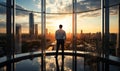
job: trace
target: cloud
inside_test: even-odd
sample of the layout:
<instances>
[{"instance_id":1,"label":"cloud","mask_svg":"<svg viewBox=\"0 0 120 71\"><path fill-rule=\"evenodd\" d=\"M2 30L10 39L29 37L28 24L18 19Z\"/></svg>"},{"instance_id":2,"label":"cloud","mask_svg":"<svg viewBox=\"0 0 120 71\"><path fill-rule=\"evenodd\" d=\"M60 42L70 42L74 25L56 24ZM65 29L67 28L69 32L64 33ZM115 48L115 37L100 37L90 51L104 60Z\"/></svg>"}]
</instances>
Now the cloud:
<instances>
[{"instance_id":1,"label":"cloud","mask_svg":"<svg viewBox=\"0 0 120 71\"><path fill-rule=\"evenodd\" d=\"M39 9L41 9L41 0L34 0L32 1L36 4L34 5Z\"/></svg>"},{"instance_id":2,"label":"cloud","mask_svg":"<svg viewBox=\"0 0 120 71\"><path fill-rule=\"evenodd\" d=\"M17 10L16 11L16 15L19 16L24 16L28 14L30 13L28 12L23 11L26 10L26 9L20 6L16 5ZM6 3L4 2L0 2L0 14L5 15L6 13Z\"/></svg>"},{"instance_id":3,"label":"cloud","mask_svg":"<svg viewBox=\"0 0 120 71\"><path fill-rule=\"evenodd\" d=\"M78 2L77 2L76 6L77 6L76 12L82 12L86 11L93 10L101 8L101 1L99 0L83 0ZM99 16L100 15L100 11L96 11L99 13L97 13L93 11L94 12L86 13L83 15L82 16L86 16L90 17ZM71 4L67 6L66 6L64 10L66 12L72 12L72 4ZM110 14L114 15L113 14L115 15L116 14L118 9L113 7L112 9L111 7ZM110 1L110 5L112 5L120 3L120 0L115 0L117 1L111 0ZM86 14L87 15L85 15L85 14Z\"/></svg>"},{"instance_id":4,"label":"cloud","mask_svg":"<svg viewBox=\"0 0 120 71\"><path fill-rule=\"evenodd\" d=\"M6 12L6 7L3 7L7 4L4 2L0 2L0 14L5 14Z\"/></svg>"},{"instance_id":5,"label":"cloud","mask_svg":"<svg viewBox=\"0 0 120 71\"><path fill-rule=\"evenodd\" d=\"M78 14L80 18L81 17L95 17L100 16L101 12L99 9L98 11L94 11L86 13L82 13Z\"/></svg>"},{"instance_id":6,"label":"cloud","mask_svg":"<svg viewBox=\"0 0 120 71\"><path fill-rule=\"evenodd\" d=\"M72 0L46 0L46 11L49 13L56 13L60 12L63 13L65 11L62 11L64 8L65 7L69 4L73 3L72 2Z\"/></svg>"},{"instance_id":7,"label":"cloud","mask_svg":"<svg viewBox=\"0 0 120 71\"><path fill-rule=\"evenodd\" d=\"M72 7L73 3L72 5L72 0L66 0L62 1L58 0L47 0L46 3L46 11L49 13L72 13L72 9L73 11ZM101 0L78 0L76 5L77 7L76 8L76 12L82 12L91 10L100 9L101 7ZM94 17L99 16L101 12L100 11L100 10L96 12L94 11L95 12L86 13L86 16L85 14L81 16L83 16ZM110 11L110 14L115 15L116 14L118 9L114 8L113 7ZM115 0L110 0L110 5L112 5L120 3L120 0L113 1Z\"/></svg>"},{"instance_id":8,"label":"cloud","mask_svg":"<svg viewBox=\"0 0 120 71\"><path fill-rule=\"evenodd\" d=\"M86 11L98 8L100 8L100 0L86 0L78 2L77 1L76 7L77 5L76 9L77 7L76 11L79 12ZM70 5L66 7L66 11L69 11L69 9L71 13L72 11L71 12L72 8L72 5Z\"/></svg>"},{"instance_id":9,"label":"cloud","mask_svg":"<svg viewBox=\"0 0 120 71\"><path fill-rule=\"evenodd\" d=\"M72 9L73 11L72 7L73 3L72 5L72 0L61 0L63 1L59 0L47 0L46 3L46 11L49 13L72 13ZM76 7L77 5L76 9L77 7L76 11L78 12L82 12L86 11L93 10L100 8L101 8L101 0L77 0L77 2ZM99 11L96 12L98 13L94 12L86 13L87 14L83 16L94 17L99 16L101 12ZM114 7L110 10L110 14L115 15L116 14L118 9L115 7ZM120 3L120 0L114 0L116 1L112 0L108 0L110 1L110 5L112 5Z\"/></svg>"},{"instance_id":10,"label":"cloud","mask_svg":"<svg viewBox=\"0 0 120 71\"><path fill-rule=\"evenodd\" d=\"M35 2L37 0L32 0Z\"/></svg>"}]
</instances>

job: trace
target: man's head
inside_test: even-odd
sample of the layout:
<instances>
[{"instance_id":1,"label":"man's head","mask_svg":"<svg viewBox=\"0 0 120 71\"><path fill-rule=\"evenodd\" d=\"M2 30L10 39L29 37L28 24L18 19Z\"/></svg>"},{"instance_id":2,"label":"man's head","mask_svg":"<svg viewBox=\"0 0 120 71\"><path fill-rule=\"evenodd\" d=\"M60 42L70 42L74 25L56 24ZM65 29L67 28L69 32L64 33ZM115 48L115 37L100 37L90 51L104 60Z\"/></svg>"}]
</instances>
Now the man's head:
<instances>
[{"instance_id":1,"label":"man's head","mask_svg":"<svg viewBox=\"0 0 120 71\"><path fill-rule=\"evenodd\" d=\"M63 27L60 23L59 28L61 29Z\"/></svg>"}]
</instances>

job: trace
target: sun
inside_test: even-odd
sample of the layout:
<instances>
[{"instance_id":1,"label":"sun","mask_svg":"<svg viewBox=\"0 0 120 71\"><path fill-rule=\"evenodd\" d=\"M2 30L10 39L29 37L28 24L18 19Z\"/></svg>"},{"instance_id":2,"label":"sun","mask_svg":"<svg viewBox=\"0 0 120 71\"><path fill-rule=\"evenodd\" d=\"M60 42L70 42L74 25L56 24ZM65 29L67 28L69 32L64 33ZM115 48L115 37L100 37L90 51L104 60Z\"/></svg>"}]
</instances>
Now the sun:
<instances>
[{"instance_id":1,"label":"sun","mask_svg":"<svg viewBox=\"0 0 120 71\"><path fill-rule=\"evenodd\" d=\"M57 20L54 22L56 31L58 29L60 24L63 25L63 31L64 29L67 33L72 32L72 21L68 16L67 18L63 18L59 20Z\"/></svg>"}]
</instances>

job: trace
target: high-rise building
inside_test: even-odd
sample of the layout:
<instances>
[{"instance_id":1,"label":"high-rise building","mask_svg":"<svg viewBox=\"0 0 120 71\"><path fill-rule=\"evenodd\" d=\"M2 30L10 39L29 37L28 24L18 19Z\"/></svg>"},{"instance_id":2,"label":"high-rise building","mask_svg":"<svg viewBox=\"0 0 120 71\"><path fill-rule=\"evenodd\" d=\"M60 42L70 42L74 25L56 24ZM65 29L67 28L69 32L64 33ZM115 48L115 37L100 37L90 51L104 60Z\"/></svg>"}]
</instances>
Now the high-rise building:
<instances>
[{"instance_id":1,"label":"high-rise building","mask_svg":"<svg viewBox=\"0 0 120 71\"><path fill-rule=\"evenodd\" d=\"M29 16L29 33L31 38L35 37L34 36L34 17L33 13L30 13Z\"/></svg>"},{"instance_id":2,"label":"high-rise building","mask_svg":"<svg viewBox=\"0 0 120 71\"><path fill-rule=\"evenodd\" d=\"M48 29L46 27L45 32L47 36L48 34Z\"/></svg>"},{"instance_id":3,"label":"high-rise building","mask_svg":"<svg viewBox=\"0 0 120 71\"><path fill-rule=\"evenodd\" d=\"M83 30L81 30L80 37L80 39L83 39Z\"/></svg>"},{"instance_id":4,"label":"high-rise building","mask_svg":"<svg viewBox=\"0 0 120 71\"><path fill-rule=\"evenodd\" d=\"M35 24L35 37L37 40L38 36L38 24Z\"/></svg>"},{"instance_id":5,"label":"high-rise building","mask_svg":"<svg viewBox=\"0 0 120 71\"><path fill-rule=\"evenodd\" d=\"M83 30L81 30L81 34L83 34Z\"/></svg>"},{"instance_id":6,"label":"high-rise building","mask_svg":"<svg viewBox=\"0 0 120 71\"><path fill-rule=\"evenodd\" d=\"M46 38L47 40L49 36L48 35L48 29L46 27L45 32Z\"/></svg>"},{"instance_id":7,"label":"high-rise building","mask_svg":"<svg viewBox=\"0 0 120 71\"><path fill-rule=\"evenodd\" d=\"M22 51L21 47L22 45L21 40L22 42L21 35L21 26L22 25L18 24L16 26L16 35L15 48L15 53L21 53Z\"/></svg>"}]
</instances>

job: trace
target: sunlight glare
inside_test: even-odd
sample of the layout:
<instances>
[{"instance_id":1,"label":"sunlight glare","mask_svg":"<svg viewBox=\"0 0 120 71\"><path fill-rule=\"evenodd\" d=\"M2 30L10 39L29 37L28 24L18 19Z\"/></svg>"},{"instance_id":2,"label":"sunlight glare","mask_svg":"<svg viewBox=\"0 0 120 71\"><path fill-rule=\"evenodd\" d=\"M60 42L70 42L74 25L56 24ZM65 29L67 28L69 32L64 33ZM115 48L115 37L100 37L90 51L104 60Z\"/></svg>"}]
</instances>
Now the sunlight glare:
<instances>
[{"instance_id":1,"label":"sunlight glare","mask_svg":"<svg viewBox=\"0 0 120 71\"><path fill-rule=\"evenodd\" d=\"M67 31L65 32L67 33L72 32L72 22L71 17L65 17L65 18L58 20L57 20L54 22L56 31L58 29L60 24L63 25L63 30Z\"/></svg>"}]
</instances>

